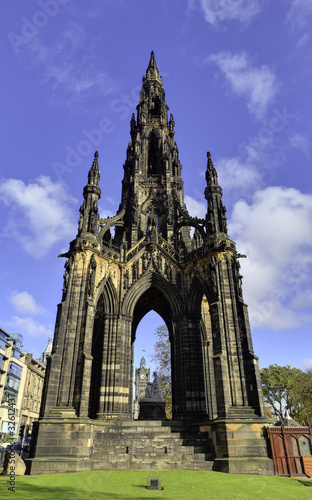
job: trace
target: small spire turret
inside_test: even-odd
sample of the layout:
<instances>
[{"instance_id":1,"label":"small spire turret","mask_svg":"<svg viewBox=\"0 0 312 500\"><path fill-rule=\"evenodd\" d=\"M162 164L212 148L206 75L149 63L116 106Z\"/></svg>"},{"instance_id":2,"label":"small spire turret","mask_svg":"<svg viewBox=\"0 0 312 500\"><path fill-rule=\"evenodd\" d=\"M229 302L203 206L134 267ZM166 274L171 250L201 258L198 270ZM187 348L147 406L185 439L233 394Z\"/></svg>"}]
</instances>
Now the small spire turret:
<instances>
[{"instance_id":1,"label":"small spire turret","mask_svg":"<svg viewBox=\"0 0 312 500\"><path fill-rule=\"evenodd\" d=\"M205 190L205 197L207 201L208 205L207 216L206 215L207 225L207 233L210 235L218 232L227 233L227 228L226 209L222 202L222 190L218 183L218 178L217 173L211 158L211 154L208 150L207 155L207 159L206 178L207 186Z\"/></svg>"},{"instance_id":2,"label":"small spire turret","mask_svg":"<svg viewBox=\"0 0 312 500\"><path fill-rule=\"evenodd\" d=\"M97 186L99 185L100 175L98 160L98 158L99 154L97 150L94 155L94 158L93 163L89 171L88 176L88 184Z\"/></svg>"},{"instance_id":3,"label":"small spire turret","mask_svg":"<svg viewBox=\"0 0 312 500\"><path fill-rule=\"evenodd\" d=\"M101 191L99 186L100 174L98 159L99 154L97 150L94 155L93 163L88 174L88 183L83 190L84 201L80 208L80 215L78 223L78 237L83 233L90 233L94 235L97 233L99 217L98 212L98 201L101 195Z\"/></svg>"}]
</instances>

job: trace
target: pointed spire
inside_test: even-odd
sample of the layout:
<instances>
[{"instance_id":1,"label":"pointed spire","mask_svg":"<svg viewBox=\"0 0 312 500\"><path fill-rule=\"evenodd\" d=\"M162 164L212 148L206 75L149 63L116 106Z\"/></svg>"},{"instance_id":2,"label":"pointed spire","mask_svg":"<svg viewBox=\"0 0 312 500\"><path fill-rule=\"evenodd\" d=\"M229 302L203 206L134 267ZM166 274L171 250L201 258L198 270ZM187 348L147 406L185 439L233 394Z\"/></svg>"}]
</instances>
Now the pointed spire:
<instances>
[{"instance_id":1,"label":"pointed spire","mask_svg":"<svg viewBox=\"0 0 312 500\"><path fill-rule=\"evenodd\" d=\"M97 150L94 155L94 158L93 163L88 174L88 184L98 186L100 178L100 174L98 160L98 158L99 154Z\"/></svg>"},{"instance_id":2,"label":"pointed spire","mask_svg":"<svg viewBox=\"0 0 312 500\"><path fill-rule=\"evenodd\" d=\"M99 186L100 174L98 159L99 154L97 150L94 155L94 159L91 167L88 174L88 184L84 188L83 194L84 198L84 201L80 208L80 217L78 223L78 237L83 233L87 232L91 233L95 235L97 231L99 218L98 211L98 201L101 196L101 190Z\"/></svg>"},{"instance_id":3,"label":"pointed spire","mask_svg":"<svg viewBox=\"0 0 312 500\"><path fill-rule=\"evenodd\" d=\"M158 73L158 69L155 58L154 51L153 52L152 50L150 59L149 64L147 70L147 72L152 69L156 70Z\"/></svg>"},{"instance_id":4,"label":"pointed spire","mask_svg":"<svg viewBox=\"0 0 312 500\"><path fill-rule=\"evenodd\" d=\"M208 203L207 220L207 230L208 234L212 234L218 232L227 233L227 228L226 209L222 202L222 190L218 183L218 176L215 168L211 158L211 154L208 150L207 155L207 161L206 178L207 186L205 190L205 197Z\"/></svg>"},{"instance_id":5,"label":"pointed spire","mask_svg":"<svg viewBox=\"0 0 312 500\"><path fill-rule=\"evenodd\" d=\"M159 71L156 62L154 53L152 50L150 59L149 64L146 71L146 79L154 79L158 80L162 82L162 78L159 75Z\"/></svg>"},{"instance_id":6,"label":"pointed spire","mask_svg":"<svg viewBox=\"0 0 312 500\"><path fill-rule=\"evenodd\" d=\"M206 177L207 185L218 185L218 176L215 168L212 161L210 151L208 151L207 154L207 162Z\"/></svg>"},{"instance_id":7,"label":"pointed spire","mask_svg":"<svg viewBox=\"0 0 312 500\"><path fill-rule=\"evenodd\" d=\"M149 65L149 67L155 67L157 68L156 62L155 60L154 51L151 51L151 55Z\"/></svg>"}]
</instances>

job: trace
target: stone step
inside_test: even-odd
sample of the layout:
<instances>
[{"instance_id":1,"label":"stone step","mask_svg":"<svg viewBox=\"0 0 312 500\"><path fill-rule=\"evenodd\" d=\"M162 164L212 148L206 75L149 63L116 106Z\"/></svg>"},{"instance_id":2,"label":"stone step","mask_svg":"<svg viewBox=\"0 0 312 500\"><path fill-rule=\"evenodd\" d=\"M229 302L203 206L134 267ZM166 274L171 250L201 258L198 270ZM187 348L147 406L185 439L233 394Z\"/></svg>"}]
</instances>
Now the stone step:
<instances>
[{"instance_id":1,"label":"stone step","mask_svg":"<svg viewBox=\"0 0 312 500\"><path fill-rule=\"evenodd\" d=\"M158 469L178 469L211 470L212 464L212 445L207 432L200 433L198 426L186 427L178 422L162 421L138 421L126 422L120 421L110 426L106 426L96 432L94 440L94 452L91 459L95 462L94 468L110 468ZM103 448L106 455L104 460L103 453Z\"/></svg>"},{"instance_id":2,"label":"stone step","mask_svg":"<svg viewBox=\"0 0 312 500\"><path fill-rule=\"evenodd\" d=\"M146 471L155 470L212 470L213 465L213 461L198 462L196 461L167 461L169 460L155 462L147 461L131 461L131 468L129 461L112 460L99 460L93 462L92 466L93 470L117 469L119 470L123 469L148 470Z\"/></svg>"}]
</instances>

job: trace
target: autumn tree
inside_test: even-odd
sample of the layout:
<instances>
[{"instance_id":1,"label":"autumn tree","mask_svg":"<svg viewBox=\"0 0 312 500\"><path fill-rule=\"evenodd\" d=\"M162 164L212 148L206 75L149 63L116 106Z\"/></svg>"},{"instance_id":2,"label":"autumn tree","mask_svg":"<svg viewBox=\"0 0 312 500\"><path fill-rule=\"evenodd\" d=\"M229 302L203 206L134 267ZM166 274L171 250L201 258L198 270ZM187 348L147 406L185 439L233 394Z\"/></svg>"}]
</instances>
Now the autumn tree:
<instances>
[{"instance_id":1,"label":"autumn tree","mask_svg":"<svg viewBox=\"0 0 312 500\"><path fill-rule=\"evenodd\" d=\"M274 364L266 368L263 368L260 373L262 382L264 399L266 405L275 419L280 419L284 418L287 410L292 418L300 423L304 420L311 419L312 415L312 369L305 372L297 368L293 368L289 365L281 366Z\"/></svg>"},{"instance_id":2,"label":"autumn tree","mask_svg":"<svg viewBox=\"0 0 312 500\"><path fill-rule=\"evenodd\" d=\"M154 347L154 352L151 356L152 361L156 364L156 369L159 377L165 403L166 403L166 414L168 419L172 419L172 403L171 380L171 349L169 337L169 333L166 325L164 324L158 327L157 327L154 333L156 340Z\"/></svg>"}]
</instances>

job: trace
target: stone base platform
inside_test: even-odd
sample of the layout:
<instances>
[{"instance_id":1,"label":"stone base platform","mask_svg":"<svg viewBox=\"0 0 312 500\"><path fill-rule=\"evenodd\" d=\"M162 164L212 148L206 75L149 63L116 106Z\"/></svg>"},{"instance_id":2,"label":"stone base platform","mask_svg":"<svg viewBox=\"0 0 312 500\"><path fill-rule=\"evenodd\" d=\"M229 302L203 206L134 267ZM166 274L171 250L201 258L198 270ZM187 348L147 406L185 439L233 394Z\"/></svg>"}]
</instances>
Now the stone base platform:
<instances>
[{"instance_id":1,"label":"stone base platform","mask_svg":"<svg viewBox=\"0 0 312 500\"><path fill-rule=\"evenodd\" d=\"M231 418L197 423L175 421L118 419L114 420L92 420L75 417L67 415L39 420L34 432L34 439L31 445L30 456L26 461L27 474L37 474L91 470L163 470L167 469L214 470L233 473L274 474L273 461L268 458L267 440L264 434L263 422L260 418L240 419L236 415Z\"/></svg>"},{"instance_id":2,"label":"stone base platform","mask_svg":"<svg viewBox=\"0 0 312 500\"><path fill-rule=\"evenodd\" d=\"M139 402L139 415L138 420L166 420L165 402L150 401L150 399L144 400L144 399Z\"/></svg>"}]
</instances>

